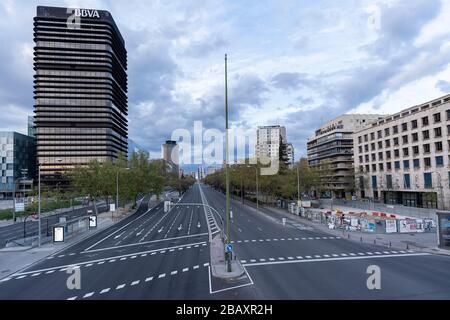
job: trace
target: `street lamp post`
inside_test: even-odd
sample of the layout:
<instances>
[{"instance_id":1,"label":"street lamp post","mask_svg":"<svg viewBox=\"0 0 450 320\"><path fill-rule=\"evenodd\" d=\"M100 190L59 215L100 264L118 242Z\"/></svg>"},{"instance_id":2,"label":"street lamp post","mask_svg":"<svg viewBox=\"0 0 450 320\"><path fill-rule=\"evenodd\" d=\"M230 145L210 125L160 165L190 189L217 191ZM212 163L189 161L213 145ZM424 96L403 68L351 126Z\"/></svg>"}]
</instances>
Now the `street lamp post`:
<instances>
[{"instance_id":1,"label":"street lamp post","mask_svg":"<svg viewBox=\"0 0 450 320\"><path fill-rule=\"evenodd\" d=\"M255 169L256 185L256 213L260 212L259 211L259 202L258 197L259 193L258 186L258 168L256 165ZM251 168L251 166L246 166L249 168Z\"/></svg>"},{"instance_id":2,"label":"street lamp post","mask_svg":"<svg viewBox=\"0 0 450 320\"><path fill-rule=\"evenodd\" d=\"M297 171L296 169L297 173L297 205L299 205L300 198L300 194L299 179L299 162L297 165Z\"/></svg>"},{"instance_id":3,"label":"street lamp post","mask_svg":"<svg viewBox=\"0 0 450 320\"><path fill-rule=\"evenodd\" d=\"M119 168L116 173L116 211L118 211L119 207L119 172L122 170L129 170L129 168Z\"/></svg>"},{"instance_id":4,"label":"street lamp post","mask_svg":"<svg viewBox=\"0 0 450 320\"><path fill-rule=\"evenodd\" d=\"M227 241L227 245L230 244L230 201L229 178L229 165L228 142L228 103L227 80L227 56L225 53L225 131L226 129L225 136L226 143L225 150L226 148L225 165L226 187L226 215ZM231 264L231 256L229 252L226 252L227 269L228 273L232 271Z\"/></svg>"}]
</instances>

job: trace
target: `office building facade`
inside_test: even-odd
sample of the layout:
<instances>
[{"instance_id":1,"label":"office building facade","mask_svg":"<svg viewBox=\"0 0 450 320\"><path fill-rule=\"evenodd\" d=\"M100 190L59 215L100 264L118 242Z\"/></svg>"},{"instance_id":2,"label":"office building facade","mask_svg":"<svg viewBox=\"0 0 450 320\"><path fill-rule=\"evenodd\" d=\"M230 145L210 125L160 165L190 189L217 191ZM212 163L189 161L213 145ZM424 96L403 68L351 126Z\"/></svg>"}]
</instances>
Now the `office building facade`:
<instances>
[{"instance_id":1,"label":"office building facade","mask_svg":"<svg viewBox=\"0 0 450 320\"><path fill-rule=\"evenodd\" d=\"M450 209L450 190L449 186L450 170L450 94L442 97L404 110L375 122L370 126L354 134L355 154L356 185L358 189L358 198L371 198L389 204L401 204L407 206L430 208Z\"/></svg>"},{"instance_id":2,"label":"office building facade","mask_svg":"<svg viewBox=\"0 0 450 320\"><path fill-rule=\"evenodd\" d=\"M0 198L12 198L15 191L16 196L22 195L31 190L36 172L35 159L35 140L31 137L15 132L0 132L0 162L1 169L0 174Z\"/></svg>"},{"instance_id":3,"label":"office building facade","mask_svg":"<svg viewBox=\"0 0 450 320\"><path fill-rule=\"evenodd\" d=\"M77 165L85 165L94 159L102 162L108 160L114 161L120 153L127 154L128 125L127 120L127 54L124 41L110 13L102 10L74 9L38 6L34 24L34 74L35 121L37 150L37 161L41 164L42 182L51 184L64 179L64 175Z\"/></svg>"},{"instance_id":4,"label":"office building facade","mask_svg":"<svg viewBox=\"0 0 450 320\"><path fill-rule=\"evenodd\" d=\"M321 170L321 183L317 196L329 196L339 198L343 198L351 196L354 188L353 159L353 133L362 128L368 124L381 118L381 115L361 114L345 114L334 119L326 123L316 130L314 136L307 140L307 156L309 167L315 167Z\"/></svg>"}]
</instances>

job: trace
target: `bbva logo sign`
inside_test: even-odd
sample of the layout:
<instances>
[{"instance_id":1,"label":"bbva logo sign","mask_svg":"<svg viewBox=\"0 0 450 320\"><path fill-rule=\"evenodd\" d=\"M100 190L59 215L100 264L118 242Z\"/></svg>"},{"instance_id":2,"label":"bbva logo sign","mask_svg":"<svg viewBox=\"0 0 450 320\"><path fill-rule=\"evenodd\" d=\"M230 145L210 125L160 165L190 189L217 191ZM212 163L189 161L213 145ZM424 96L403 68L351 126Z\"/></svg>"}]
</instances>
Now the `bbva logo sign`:
<instances>
[{"instance_id":1,"label":"bbva logo sign","mask_svg":"<svg viewBox=\"0 0 450 320\"><path fill-rule=\"evenodd\" d=\"M80 17L87 18L85 17L94 18L100 18L99 14L97 10L81 9L74 9L74 13L76 17Z\"/></svg>"}]
</instances>

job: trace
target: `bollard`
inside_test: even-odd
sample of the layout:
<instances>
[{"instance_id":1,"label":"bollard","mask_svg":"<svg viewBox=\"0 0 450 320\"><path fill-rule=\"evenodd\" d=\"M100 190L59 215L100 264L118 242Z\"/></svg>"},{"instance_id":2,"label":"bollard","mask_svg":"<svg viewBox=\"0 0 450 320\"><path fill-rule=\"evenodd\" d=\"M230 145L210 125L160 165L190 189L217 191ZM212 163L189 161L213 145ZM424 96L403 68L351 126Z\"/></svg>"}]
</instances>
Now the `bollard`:
<instances>
[{"instance_id":1,"label":"bollard","mask_svg":"<svg viewBox=\"0 0 450 320\"><path fill-rule=\"evenodd\" d=\"M361 244L363 242L362 237L361 235L360 240Z\"/></svg>"},{"instance_id":2,"label":"bollard","mask_svg":"<svg viewBox=\"0 0 450 320\"><path fill-rule=\"evenodd\" d=\"M376 244L376 239L374 239L374 244Z\"/></svg>"},{"instance_id":3,"label":"bollard","mask_svg":"<svg viewBox=\"0 0 450 320\"><path fill-rule=\"evenodd\" d=\"M407 251L409 248L409 244L407 242L406 247Z\"/></svg>"},{"instance_id":4,"label":"bollard","mask_svg":"<svg viewBox=\"0 0 450 320\"><path fill-rule=\"evenodd\" d=\"M347 238L350 239L350 234L348 232Z\"/></svg>"},{"instance_id":5,"label":"bollard","mask_svg":"<svg viewBox=\"0 0 450 320\"><path fill-rule=\"evenodd\" d=\"M391 247L392 246L390 241L389 243L389 247Z\"/></svg>"}]
</instances>

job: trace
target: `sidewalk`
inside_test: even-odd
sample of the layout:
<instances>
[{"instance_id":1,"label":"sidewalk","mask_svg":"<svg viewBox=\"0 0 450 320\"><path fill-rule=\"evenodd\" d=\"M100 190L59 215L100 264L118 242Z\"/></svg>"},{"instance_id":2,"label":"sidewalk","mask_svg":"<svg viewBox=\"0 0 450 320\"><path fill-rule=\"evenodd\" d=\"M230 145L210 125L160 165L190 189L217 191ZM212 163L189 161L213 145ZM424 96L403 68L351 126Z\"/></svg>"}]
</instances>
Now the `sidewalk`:
<instances>
[{"instance_id":1,"label":"sidewalk","mask_svg":"<svg viewBox=\"0 0 450 320\"><path fill-rule=\"evenodd\" d=\"M353 241L374 244L389 247L400 250L408 249L426 252L436 254L450 255L450 251L442 249L437 247L437 234L434 232L425 233L385 234L374 234L357 231L353 231L333 230L328 228L327 225L314 222L302 217L289 213L283 209L266 206L259 204L259 210L266 213L277 215L280 219L284 217L287 219L287 224L295 225L299 223L324 233L334 236L339 236ZM257 205L248 200L245 200L245 205L254 209ZM235 201L239 201L242 206L242 203L237 198L231 198Z\"/></svg>"},{"instance_id":2,"label":"sidewalk","mask_svg":"<svg viewBox=\"0 0 450 320\"><path fill-rule=\"evenodd\" d=\"M60 209L56 209L52 211L42 213L42 218L44 218L52 215L61 214L66 212L70 212L74 210L85 208L90 206L78 205L77 206L64 208ZM13 219L9 219L7 220L0 220L0 227L8 226L14 224L14 220ZM17 219L16 223L24 222L23 221L24 217L17 217ZM97 206L101 206L105 204L105 201L102 200L97 203Z\"/></svg>"},{"instance_id":3,"label":"sidewalk","mask_svg":"<svg viewBox=\"0 0 450 320\"><path fill-rule=\"evenodd\" d=\"M57 243L49 242L44 244L40 247L18 247L0 249L0 279L5 278L40 261L46 257L52 255L68 248L104 230L131 215L136 211L135 210L112 215L111 212L105 212L98 215L97 224L97 228L75 235L69 238L63 243ZM156 201L149 201L149 208L152 208L159 203Z\"/></svg>"}]
</instances>

